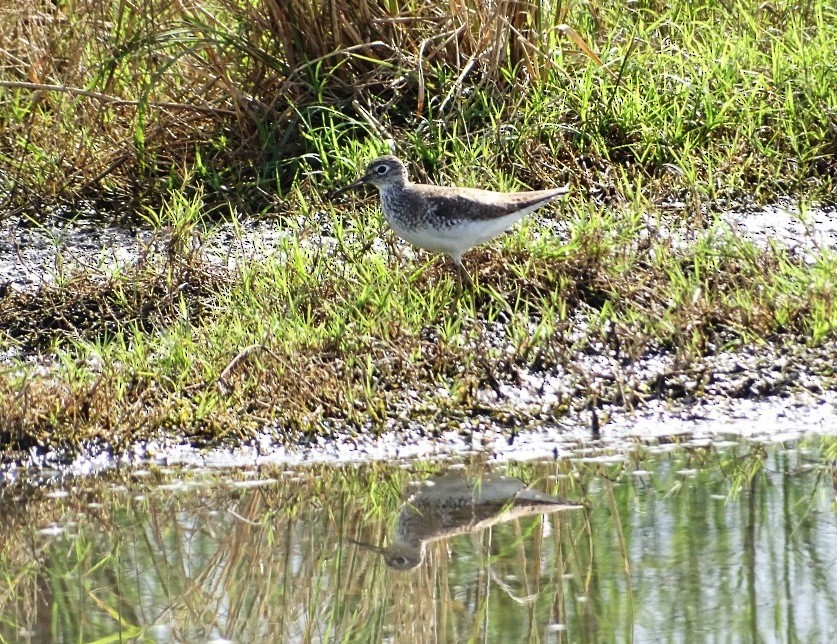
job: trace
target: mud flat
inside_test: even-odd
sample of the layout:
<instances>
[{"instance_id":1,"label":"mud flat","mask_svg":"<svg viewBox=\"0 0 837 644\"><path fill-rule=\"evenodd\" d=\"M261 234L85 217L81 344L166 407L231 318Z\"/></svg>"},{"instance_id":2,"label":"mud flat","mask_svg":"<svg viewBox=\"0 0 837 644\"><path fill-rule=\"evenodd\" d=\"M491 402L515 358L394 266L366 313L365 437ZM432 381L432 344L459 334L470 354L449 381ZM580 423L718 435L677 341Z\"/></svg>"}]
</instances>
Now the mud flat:
<instances>
[{"instance_id":1,"label":"mud flat","mask_svg":"<svg viewBox=\"0 0 837 644\"><path fill-rule=\"evenodd\" d=\"M485 291L464 305L443 289L447 277L443 263L422 266L420 254L391 259L384 272L415 271L387 288L403 290L405 311L415 298L441 298L437 313L416 327L397 317L371 332L349 330L323 346L275 347L287 332L240 330L243 339L217 338L218 345L201 348L219 356L212 382L199 373L194 381L160 399L157 374L147 365L199 333L212 332L229 291L239 292L234 305L249 307L247 327L264 323L264 306L279 326L287 318L274 281L295 263L323 275L304 275L305 284L282 287L311 311L310 321L333 315L336 323L358 329L371 325L388 297L365 272L389 252L383 240L360 229L340 232L341 223L320 213L309 229L303 220L235 223L180 230L112 227L84 217L37 226L6 220L0 239L1 281L6 304L0 326L12 338L0 356L9 384L7 402L39 387L46 397L35 421L19 414L21 428L36 422L56 423L54 409L69 410L64 427L90 414L89 407L107 373L117 391L143 380L148 390L127 408L136 410L153 398L160 407L137 416L168 418L134 432L128 411L110 415L105 398L98 416L125 425L122 434L109 438L98 430L62 441L61 431L12 432L8 463L97 470L134 458L217 463L300 462L304 459L354 461L442 457L464 449L514 458L541 458L582 440L655 440L673 423L684 434L683 423L706 416L717 429L733 417L741 427L783 406L816 424L833 412L837 347L825 328L816 344L800 333L759 331L764 337L745 342L750 302L718 322L702 283L687 287L689 301L659 299L665 312L685 308L695 317L671 322L683 326L661 342L641 327L658 323L653 316L604 319L620 289L589 283L612 277L589 275L600 249L584 247L568 260L567 275L541 284L528 282L527 268L518 276L486 250L476 257L492 262ZM813 208L800 217L788 200L760 210L722 213L704 231L640 229L654 249L677 247L673 258L690 268L690 247L730 238L756 245L730 261L733 271L746 259L768 276L780 260L796 271L836 246L833 210ZM257 389L211 421L212 431L188 425L195 410L172 411L196 395L214 405L233 395L262 360L280 362L252 374ZM297 378L277 384L278 390L261 393L261 385L279 369L311 369L335 383L335 392L301 389ZM590 223L581 218L552 229L548 218L530 237L538 245L543 232L571 239ZM278 406L304 407L302 432L270 419ZM562 290L578 289L570 311L538 307ZM125 355L105 359L112 338L125 345ZM156 350L138 357L136 345L162 343ZM353 321L329 310L343 300ZM547 257L530 270L547 272L556 261ZM759 315L772 315L770 302L755 301ZM332 412L324 412L313 402L330 396ZM410 366L410 353L425 362L424 373ZM252 281L263 281L264 293L250 293ZM602 224L589 239L598 240L611 224ZM788 256L776 260L770 249L779 245ZM184 335L167 346L164 338L173 331ZM369 352L366 364L356 363L356 352ZM342 292L358 288L356 305ZM289 331L320 334L315 325ZM721 274L711 288L728 289ZM516 289L530 290L520 307ZM426 354L437 354L438 367L426 362ZM527 262L529 253L506 253ZM72 394L71 381L82 383L78 394ZM330 351L334 358L324 363L319 356ZM269 413L250 413L254 403ZM781 325L791 329L799 322L791 319ZM259 276L260 266L277 274ZM343 341L350 349L328 349ZM799 311L810 314L800 298ZM235 380L241 366L245 380Z\"/></svg>"}]
</instances>

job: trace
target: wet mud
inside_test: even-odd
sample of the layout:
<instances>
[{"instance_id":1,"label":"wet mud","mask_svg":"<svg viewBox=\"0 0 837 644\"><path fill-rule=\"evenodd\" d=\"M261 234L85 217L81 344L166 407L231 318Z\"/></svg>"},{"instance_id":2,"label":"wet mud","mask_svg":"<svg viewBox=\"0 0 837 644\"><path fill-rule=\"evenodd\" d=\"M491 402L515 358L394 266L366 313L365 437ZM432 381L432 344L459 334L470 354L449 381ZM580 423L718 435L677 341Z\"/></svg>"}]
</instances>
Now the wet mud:
<instances>
[{"instance_id":1,"label":"wet mud","mask_svg":"<svg viewBox=\"0 0 837 644\"><path fill-rule=\"evenodd\" d=\"M568 359L511 361L500 369L487 369L479 378L472 400L463 405L453 402L438 413L415 414L417 392L406 391L404 401L394 401L385 428L350 427L326 420L323 435L289 443L276 428L268 427L248 445L229 449L168 436L139 443L126 453L114 453L109 447L90 445L72 456L34 447L5 464L13 470L56 467L92 472L130 462L171 462L238 466L256 463L334 462L446 457L460 453L480 453L503 459L542 458L591 441L659 440L683 434L717 436L733 425L743 434L747 426L762 427L765 417L782 419L777 410L786 410L787 417L771 426L774 433L809 426L836 433L837 343L829 341L812 349L800 338L790 342L754 344L732 351L707 346L703 359L683 364L675 348L661 347L639 357L627 356L607 342L588 344ZM84 219L66 222L56 218L44 226L5 220L0 233L0 296L21 306L19 319L6 314L4 331L19 344L0 357L0 363L25 356L48 375L52 358L42 350L62 332L97 324L93 331L105 334L119 321L119 312L102 308L100 300L59 302L53 308L63 314L34 327L26 317L25 302L49 292L44 287L67 278L106 282L111 272L141 269L142 264L165 259L170 240L166 232L113 227ZM289 234L275 222L251 222L242 229L220 224L193 249L211 273L184 276L179 280L197 319L203 294L241 262L259 261L272 253L271 242ZM789 201L753 212L730 212L720 217L721 228L763 244L779 243L803 252L837 246L837 217L829 210L815 210L801 220ZM167 294L161 291L139 324L164 326L166 315L175 315L176 303L165 309ZM506 334L501 320L483 329L481 343L503 351ZM585 333L581 321L574 332Z\"/></svg>"}]
</instances>

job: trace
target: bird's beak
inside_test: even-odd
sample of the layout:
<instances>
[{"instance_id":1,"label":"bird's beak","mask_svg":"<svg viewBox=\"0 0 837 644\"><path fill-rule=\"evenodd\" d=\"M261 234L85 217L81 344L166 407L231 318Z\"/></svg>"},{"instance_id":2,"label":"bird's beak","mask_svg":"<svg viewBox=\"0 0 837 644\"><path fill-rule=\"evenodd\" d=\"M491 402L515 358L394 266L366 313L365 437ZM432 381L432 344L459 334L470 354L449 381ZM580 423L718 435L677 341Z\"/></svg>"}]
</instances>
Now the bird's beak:
<instances>
[{"instance_id":1,"label":"bird's beak","mask_svg":"<svg viewBox=\"0 0 837 644\"><path fill-rule=\"evenodd\" d=\"M379 554L383 555L385 551L385 548L370 543L357 541L348 537L347 539L349 542L363 549Z\"/></svg>"},{"instance_id":2,"label":"bird's beak","mask_svg":"<svg viewBox=\"0 0 837 644\"><path fill-rule=\"evenodd\" d=\"M334 191L328 195L327 194L327 199L330 200L349 190L356 188L364 184L368 183L369 176L368 174L361 177L356 181Z\"/></svg>"}]
</instances>

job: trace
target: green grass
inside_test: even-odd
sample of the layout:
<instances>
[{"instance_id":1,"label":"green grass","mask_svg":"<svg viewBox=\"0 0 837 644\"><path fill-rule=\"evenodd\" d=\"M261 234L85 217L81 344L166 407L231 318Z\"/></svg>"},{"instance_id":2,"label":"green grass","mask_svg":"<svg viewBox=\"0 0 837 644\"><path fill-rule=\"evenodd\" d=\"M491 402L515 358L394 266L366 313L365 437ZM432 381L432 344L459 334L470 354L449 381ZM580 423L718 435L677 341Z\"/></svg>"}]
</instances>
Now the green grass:
<instances>
[{"instance_id":1,"label":"green grass","mask_svg":"<svg viewBox=\"0 0 837 644\"><path fill-rule=\"evenodd\" d=\"M557 5L554 17L546 3L521 23L467 0L462 12L442 21L386 22L386 5L368 0L345 0L314 10L303 0L286 3L288 14L268 15L268 5L216 0L196 9L166 0L150 0L143 13L106 0L96 0L58 21L35 22L33 40L43 41L42 49L14 51L0 59L0 169L4 184L11 189L6 206L76 196L157 202L165 187L202 188L214 208L258 210L276 207L269 195L329 187L347 176L386 138L437 181L470 179L500 188L515 182L539 187L567 177L580 187L603 188L612 195L636 189L650 199L672 194L688 196L693 204L743 195L761 201L786 194L833 195L837 89L833 44L837 36L837 11L827 0L762 2L674 2L667 8L653 4L571 3ZM430 0L413 0L399 6L400 16L439 17L439 7ZM567 23L603 61L599 67L562 32L558 23ZM369 31L367 41L344 29L330 32L332 7L344 22ZM440 47L448 30L461 27L459 47ZM101 14L113 14L114 30L101 31ZM362 42L383 42L365 50L355 48ZM306 39L291 37L297 27Z\"/></svg>"},{"instance_id":2,"label":"green grass","mask_svg":"<svg viewBox=\"0 0 837 644\"><path fill-rule=\"evenodd\" d=\"M60 358L46 377L36 367L17 360L1 374L4 401L30 400L27 406L6 403L2 411L10 447L45 440L72 445L98 437L117 447L163 430L200 442L239 441L266 427L290 442L340 426L347 431L374 431L476 415L503 424L508 405L484 406L475 392L515 380L520 369L546 373L566 371L572 394L563 394L547 413L554 419L591 401L620 403L627 393L599 383L578 364L579 356L615 354L625 365L659 352L675 354L678 375L715 352L768 342L804 344L814 349L834 337L837 315L833 305L837 260L825 252L810 263L778 246L762 250L738 238L711 232L687 248L674 250L669 239L648 237L638 212L595 209L576 196L560 210L569 230L562 236L535 219L489 247L470 252L465 259L478 283L476 290L459 293L451 266L431 256L403 257L366 248L378 229L378 215L362 208L351 223L334 211L330 227L337 237L322 243L305 227L278 243L269 257L219 275L182 250L193 230L196 203L175 196L163 209L170 221L180 221L171 242L182 251L148 257L142 267L101 282L72 280L34 296L9 297L2 324L10 336L50 311L54 319L79 319L78 327L37 328L18 337L19 348L48 348ZM543 411L512 409L518 423L537 422ZM651 382L638 382L635 394L647 393Z\"/></svg>"},{"instance_id":3,"label":"green grass","mask_svg":"<svg viewBox=\"0 0 837 644\"><path fill-rule=\"evenodd\" d=\"M337 426L364 432L473 415L522 424L557 418L589 404L633 400L620 383L599 383L579 363L579 356L614 354L626 367L651 354L674 354L676 369L687 369L716 352L767 343L823 349L835 334L835 254L816 251L811 262L781 247L762 248L716 231L716 209L792 194L803 204L834 200L837 13L830 3L674 3L669 7L571 2L538 30L520 27L527 41L501 29L510 45L491 50L488 39L462 40L460 50L431 48L434 26L396 24L375 37L400 46L356 50L348 32L317 31L319 50L300 54L298 41L277 39L234 0L205 5L215 12L184 15L179 5L154 1L156 22L99 1L89 7L116 11L119 28L96 39L61 40L61 28L87 33L97 25L94 8L81 9L64 23L46 23L50 70L35 94L17 63L5 63L0 99L0 179L10 188L4 208L83 195L134 200L119 211L169 235L168 247L105 279L75 273L35 294L6 293L0 304L0 346L37 354L49 363L46 370L25 359L9 359L0 370L0 425L9 448L100 440L117 448L162 431L207 441L238 441L267 426L290 442ZM505 189L571 184L567 201L464 259L479 287L459 296L449 266L424 254L393 253L374 201L358 195L330 204L322 195L353 178L371 156L390 149L387 139L408 162L414 179ZM236 225L259 213L275 215L288 234L263 258L228 273L206 263L198 249L220 213ZM503 404L487 409L476 393L511 381L524 370L566 375L567 389L549 409L533 412ZM567 22L605 63L599 67L556 28ZM656 230L705 231L684 248ZM467 16L468 33L484 35L501 23ZM363 0L344 0L347 21L355 10L384 10ZM403 10L426 17L435 5L416 1Z\"/></svg>"}]
</instances>

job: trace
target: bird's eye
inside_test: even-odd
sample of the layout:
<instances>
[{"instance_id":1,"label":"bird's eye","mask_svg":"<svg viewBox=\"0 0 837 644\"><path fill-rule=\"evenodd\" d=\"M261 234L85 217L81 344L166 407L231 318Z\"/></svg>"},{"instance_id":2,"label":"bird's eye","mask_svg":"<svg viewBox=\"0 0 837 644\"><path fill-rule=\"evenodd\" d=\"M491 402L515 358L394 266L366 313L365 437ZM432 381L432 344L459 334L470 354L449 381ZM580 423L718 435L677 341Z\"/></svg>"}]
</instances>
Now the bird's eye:
<instances>
[{"instance_id":1,"label":"bird's eye","mask_svg":"<svg viewBox=\"0 0 837 644\"><path fill-rule=\"evenodd\" d=\"M378 174L382 175L388 172L388 166L382 164L382 165L377 166L376 171Z\"/></svg>"},{"instance_id":2,"label":"bird's eye","mask_svg":"<svg viewBox=\"0 0 837 644\"><path fill-rule=\"evenodd\" d=\"M402 566L406 564L407 563L407 559L405 557L401 556L397 556L393 559L393 563L397 565Z\"/></svg>"}]
</instances>

